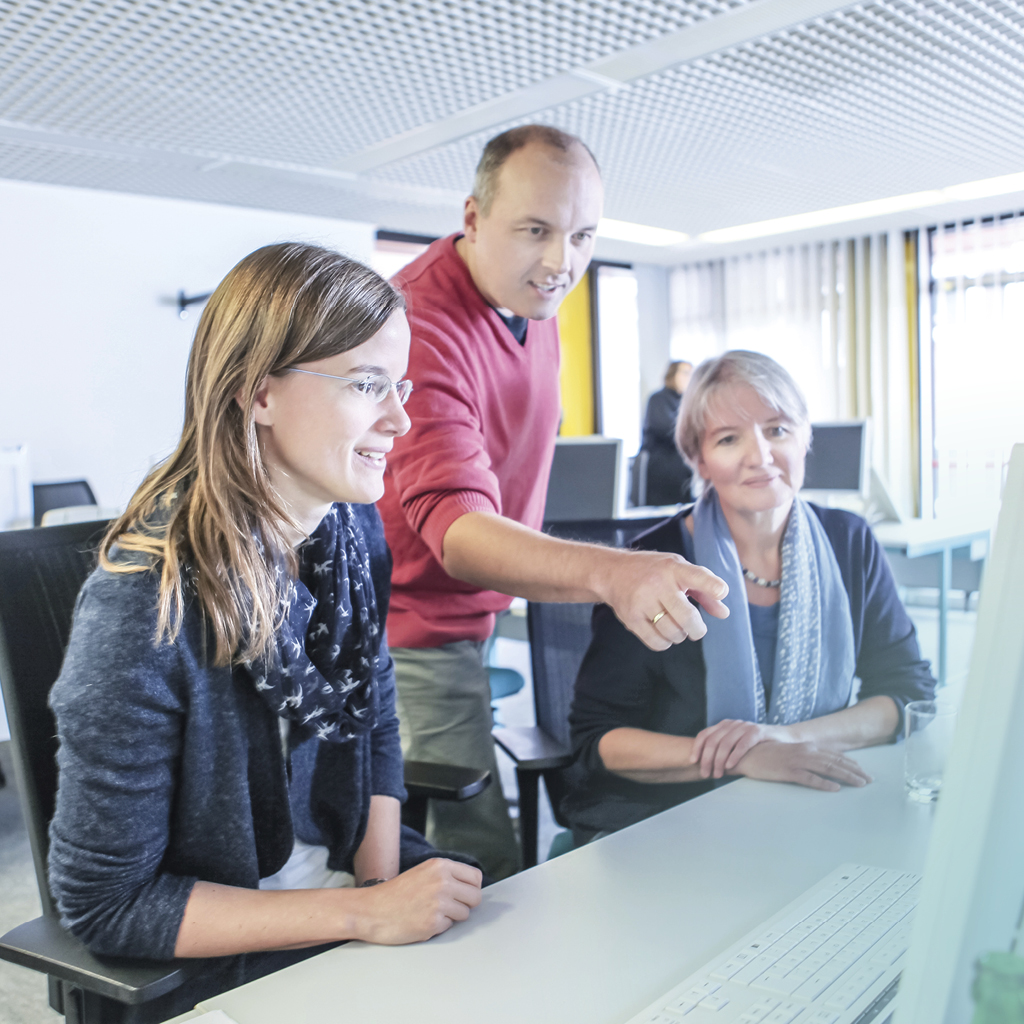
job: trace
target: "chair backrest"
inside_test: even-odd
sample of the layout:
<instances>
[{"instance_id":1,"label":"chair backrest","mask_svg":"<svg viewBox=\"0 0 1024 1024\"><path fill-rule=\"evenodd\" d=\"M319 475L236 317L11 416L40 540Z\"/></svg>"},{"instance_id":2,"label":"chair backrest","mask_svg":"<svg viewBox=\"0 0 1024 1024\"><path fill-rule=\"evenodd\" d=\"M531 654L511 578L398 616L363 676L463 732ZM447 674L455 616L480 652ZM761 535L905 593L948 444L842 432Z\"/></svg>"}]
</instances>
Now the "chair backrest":
<instances>
[{"instance_id":1,"label":"chair backrest","mask_svg":"<svg viewBox=\"0 0 1024 1024\"><path fill-rule=\"evenodd\" d=\"M79 480L40 484L33 484L33 521L35 526L41 526L43 514L52 509L98 504L87 480Z\"/></svg>"},{"instance_id":2,"label":"chair backrest","mask_svg":"<svg viewBox=\"0 0 1024 1024\"><path fill-rule=\"evenodd\" d=\"M577 672L591 641L592 604L544 603L529 602L527 616L530 641L536 723L550 736L569 747L570 737L568 719Z\"/></svg>"},{"instance_id":3,"label":"chair backrest","mask_svg":"<svg viewBox=\"0 0 1024 1024\"><path fill-rule=\"evenodd\" d=\"M47 883L48 824L53 813L57 782L55 721L47 703L49 692L60 672L78 592L95 565L97 548L108 524L104 522L87 522L41 529L0 532L0 680L13 742L14 759L44 912L51 913L53 906Z\"/></svg>"}]
</instances>

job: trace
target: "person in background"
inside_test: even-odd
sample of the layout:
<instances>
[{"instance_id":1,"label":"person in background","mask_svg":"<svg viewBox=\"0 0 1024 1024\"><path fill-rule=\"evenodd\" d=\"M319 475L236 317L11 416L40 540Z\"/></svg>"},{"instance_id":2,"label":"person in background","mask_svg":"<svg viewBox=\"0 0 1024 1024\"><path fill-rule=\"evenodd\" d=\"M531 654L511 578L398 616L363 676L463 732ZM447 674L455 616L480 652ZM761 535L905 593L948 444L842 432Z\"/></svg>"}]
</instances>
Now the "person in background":
<instances>
[{"instance_id":1,"label":"person in background","mask_svg":"<svg viewBox=\"0 0 1024 1024\"><path fill-rule=\"evenodd\" d=\"M478 867L445 859L399 821L405 795L391 663L383 630L388 603L390 561L374 502L381 496L387 453L410 425L404 408L409 337L402 296L372 270L341 255L312 245L282 244L259 249L242 260L215 290L200 320L188 364L184 428L177 450L147 478L103 540L100 563L79 596L66 658L51 695L59 737L59 787L50 832L49 881L64 924L96 953L154 959L211 958L181 990L189 1003L309 954L291 951L354 938L388 945L424 940L466 918L481 896Z\"/></svg>"},{"instance_id":2,"label":"person in background","mask_svg":"<svg viewBox=\"0 0 1024 1024\"><path fill-rule=\"evenodd\" d=\"M486 144L464 212L464 231L436 241L394 279L407 298L412 336L409 373L418 383L410 401L411 431L396 441L380 511L396 562L388 630L396 665L399 715L407 758L489 769L497 780L487 671L481 649L493 630L495 613L508 607L511 595L546 601L605 601L646 646L662 649L705 631L689 593L720 614L721 581L675 554L624 551L555 539L540 532L560 412L557 307L585 272L590 261L603 202L602 178L592 155L579 139L548 126L528 125L502 133ZM481 861L487 874L501 878L517 870L520 855L500 786L494 784L471 802L434 805L428 836L441 847L466 851Z\"/></svg>"},{"instance_id":3,"label":"person in background","mask_svg":"<svg viewBox=\"0 0 1024 1024\"><path fill-rule=\"evenodd\" d=\"M729 774L793 783L828 791L871 781L845 751L890 741L900 733L905 703L933 696L935 681L920 653L914 628L901 602L885 555L864 519L843 510L820 508L799 498L811 433L805 400L788 372L763 354L733 350L699 365L686 392L677 427L677 442L705 485L699 500L636 540L642 549L670 551L711 569L729 585L729 618L711 621L702 640L656 653L638 642L605 606L595 609L593 641L580 669L570 718L575 755L569 774L570 792L563 805L579 842L633 823L701 793Z\"/></svg>"},{"instance_id":4,"label":"person in background","mask_svg":"<svg viewBox=\"0 0 1024 1024\"><path fill-rule=\"evenodd\" d=\"M669 363L664 380L664 387L650 396L645 413L640 454L633 466L638 488L633 504L654 505L667 505L692 502L693 498L691 491L692 471L682 456L676 444L675 431L680 405L693 369L692 363L685 361L674 361ZM643 495L639 494L639 461L646 452L646 487Z\"/></svg>"}]
</instances>

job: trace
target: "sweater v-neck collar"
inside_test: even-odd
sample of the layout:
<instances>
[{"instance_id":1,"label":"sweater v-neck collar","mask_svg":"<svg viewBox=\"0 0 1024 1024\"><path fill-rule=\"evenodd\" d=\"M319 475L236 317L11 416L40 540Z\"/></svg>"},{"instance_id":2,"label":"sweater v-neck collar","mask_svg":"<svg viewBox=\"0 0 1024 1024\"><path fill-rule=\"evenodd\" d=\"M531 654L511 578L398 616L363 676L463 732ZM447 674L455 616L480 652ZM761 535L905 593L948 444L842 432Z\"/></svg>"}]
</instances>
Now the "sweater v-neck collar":
<instances>
[{"instance_id":1,"label":"sweater v-neck collar","mask_svg":"<svg viewBox=\"0 0 1024 1024\"><path fill-rule=\"evenodd\" d=\"M487 316L500 325L501 335L506 342L506 347L524 354L532 332L530 328L531 321L527 318L527 331L521 343L512 332L508 324L496 308L490 305L481 293L474 280L467 264L456 247L457 240L464 237L464 233L456 233L445 240L450 243L450 259L454 261L464 278L464 282L476 297Z\"/></svg>"}]
</instances>

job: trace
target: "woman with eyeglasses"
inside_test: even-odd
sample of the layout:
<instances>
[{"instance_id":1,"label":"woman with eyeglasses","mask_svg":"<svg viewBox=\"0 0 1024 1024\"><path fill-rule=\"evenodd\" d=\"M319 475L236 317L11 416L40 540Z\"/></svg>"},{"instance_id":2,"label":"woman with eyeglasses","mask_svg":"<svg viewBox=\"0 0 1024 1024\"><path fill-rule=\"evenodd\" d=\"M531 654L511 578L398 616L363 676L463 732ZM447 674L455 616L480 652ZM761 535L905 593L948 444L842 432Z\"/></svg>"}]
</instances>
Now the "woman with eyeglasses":
<instances>
[{"instance_id":1,"label":"woman with eyeglasses","mask_svg":"<svg viewBox=\"0 0 1024 1024\"><path fill-rule=\"evenodd\" d=\"M263 952L300 949L348 939L394 944L426 939L465 919L479 900L481 876L477 867L444 858L399 822L404 789L392 666L383 634L389 591L390 559L375 506L392 442L407 431L409 333L401 295L373 271L339 254L310 245L282 244L259 249L238 263L213 294L199 322L188 366L183 434L174 453L147 478L103 541L100 564L81 590L64 667L50 697L59 729L59 790L51 828L50 883L65 924L96 953L149 958L212 958L197 983L213 990L249 980L289 959Z\"/></svg>"}]
</instances>

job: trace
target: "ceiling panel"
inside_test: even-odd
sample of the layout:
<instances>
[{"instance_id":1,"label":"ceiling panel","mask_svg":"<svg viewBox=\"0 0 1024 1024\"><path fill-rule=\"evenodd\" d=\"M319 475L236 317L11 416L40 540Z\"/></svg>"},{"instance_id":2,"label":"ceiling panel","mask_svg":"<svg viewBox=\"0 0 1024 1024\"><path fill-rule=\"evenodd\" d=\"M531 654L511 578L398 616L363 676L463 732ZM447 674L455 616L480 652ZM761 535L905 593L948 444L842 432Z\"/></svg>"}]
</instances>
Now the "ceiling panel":
<instances>
[{"instance_id":1,"label":"ceiling panel","mask_svg":"<svg viewBox=\"0 0 1024 1024\"><path fill-rule=\"evenodd\" d=\"M970 0L887 1L855 8L653 77L615 93L603 93L542 113L539 118L582 136L599 156L608 186L607 214L614 217L662 225L692 234L718 227L932 188L1024 170L1024 6L999 0L981 3ZM486 132L376 172L391 180L453 188L468 182Z\"/></svg>"},{"instance_id":2,"label":"ceiling panel","mask_svg":"<svg viewBox=\"0 0 1024 1024\"><path fill-rule=\"evenodd\" d=\"M650 0L622 5L576 0L545 2L379 0L339 3L292 0L172 0L156 3L133 0L32 0L0 4L0 51L4 56L0 85L0 109L7 120L113 140L186 147L195 151L253 156L319 165L432 121L734 7L745 0Z\"/></svg>"},{"instance_id":3,"label":"ceiling panel","mask_svg":"<svg viewBox=\"0 0 1024 1024\"><path fill-rule=\"evenodd\" d=\"M473 2L427 0L0 0L0 176L356 218L407 230L444 231L457 222L460 195L469 187L482 142L511 121L356 175L331 171L351 155L522 90L544 91L546 82L600 59L766 4L773 0L484 0ZM878 0L851 6L700 57L633 83L539 110L526 119L550 122L582 136L594 150L606 174L609 216L694 232L1024 170L1024 0Z\"/></svg>"}]
</instances>

